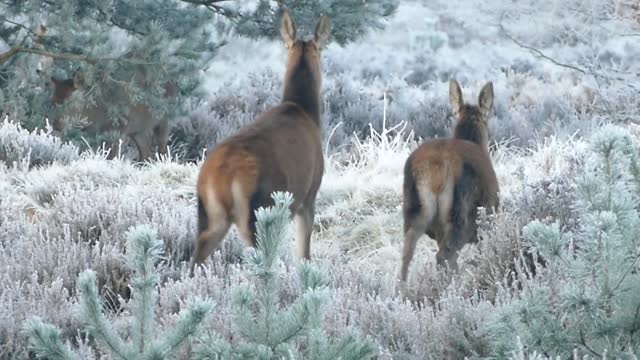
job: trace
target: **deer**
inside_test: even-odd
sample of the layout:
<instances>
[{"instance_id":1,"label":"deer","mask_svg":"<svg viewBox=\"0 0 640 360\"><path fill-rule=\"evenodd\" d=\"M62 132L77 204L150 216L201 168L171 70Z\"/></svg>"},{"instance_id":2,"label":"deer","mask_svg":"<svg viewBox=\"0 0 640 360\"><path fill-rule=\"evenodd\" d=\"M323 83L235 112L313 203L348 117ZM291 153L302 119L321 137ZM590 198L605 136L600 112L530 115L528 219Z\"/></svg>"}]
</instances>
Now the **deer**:
<instances>
[{"instance_id":1,"label":"deer","mask_svg":"<svg viewBox=\"0 0 640 360\"><path fill-rule=\"evenodd\" d=\"M148 106L143 104L132 104L128 105L125 121L117 124L113 122L104 104L99 103L96 105L70 108L65 110L65 115L87 117L88 124L81 130L96 133L116 131L122 135L130 137L134 142L138 151L138 161L147 161L151 154L151 144L148 135L151 130L157 144L157 152L162 155L166 154L169 132L169 119L165 116L155 117ZM46 81L51 93L49 100L50 108L64 104L75 92L85 87L82 71L76 70L70 79L58 79L52 76L47 76ZM172 82L166 82L163 87L165 98L174 98L177 94L177 86ZM61 133L66 127L62 117L54 114L52 121L52 128ZM117 141L109 145L108 160L116 157ZM42 70L36 70L42 76L46 76Z\"/></svg>"},{"instance_id":2,"label":"deer","mask_svg":"<svg viewBox=\"0 0 640 360\"><path fill-rule=\"evenodd\" d=\"M205 158L197 179L197 201L198 223L196 243L189 274L193 275L195 267L202 264L210 254L219 249L231 225L235 225L245 246L256 246L256 209L274 205L270 194L278 190L292 193L293 199L290 209L296 225L295 237L298 258L310 260L310 245L315 213L315 200L321 184L324 172L324 161L321 140L320 98L321 80L320 55L330 35L329 17L323 15L317 20L312 39L304 41L297 39L295 24L288 12L284 10L280 22L280 32L286 51L286 65L283 94L279 104L257 116L255 120L218 144Z\"/></svg>"},{"instance_id":3,"label":"deer","mask_svg":"<svg viewBox=\"0 0 640 360\"><path fill-rule=\"evenodd\" d=\"M489 211L497 211L499 206L499 187L489 152L488 121L494 98L493 85L490 81L484 85L480 92L477 106L464 103L459 83L452 78L449 88L449 96L454 119L453 138L428 140L415 149L407 158L404 168L403 191L403 230L404 236L401 265L399 277L401 285L406 284L409 266L414 254L418 239L424 234L435 240L438 246L436 261L439 267L448 264L451 271L458 272L457 253L467 244L478 242L476 218L478 207L483 206Z\"/></svg>"}]
</instances>

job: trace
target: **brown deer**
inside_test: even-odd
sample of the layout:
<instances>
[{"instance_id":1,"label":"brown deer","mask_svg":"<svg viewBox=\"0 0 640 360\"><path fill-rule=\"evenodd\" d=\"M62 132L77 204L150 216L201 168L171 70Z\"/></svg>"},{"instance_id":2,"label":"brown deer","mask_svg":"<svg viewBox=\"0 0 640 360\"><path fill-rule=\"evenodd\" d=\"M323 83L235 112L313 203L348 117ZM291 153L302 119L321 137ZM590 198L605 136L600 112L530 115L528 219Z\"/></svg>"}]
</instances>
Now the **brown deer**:
<instances>
[{"instance_id":1,"label":"brown deer","mask_svg":"<svg viewBox=\"0 0 640 360\"><path fill-rule=\"evenodd\" d=\"M457 253L466 243L477 243L477 208L482 205L490 211L499 207L499 187L488 150L488 119L493 103L493 86L491 82L487 83L480 92L478 106L472 106L464 103L458 82L453 79L450 83L450 100L453 111L455 125L452 138L431 140L424 143L411 153L405 164L404 173L403 196L404 240L400 278L402 284L407 281L408 269L414 253L417 241L424 233L436 240L439 250L436 255L437 265L444 265L446 260L453 271L457 270Z\"/></svg>"},{"instance_id":2,"label":"brown deer","mask_svg":"<svg viewBox=\"0 0 640 360\"><path fill-rule=\"evenodd\" d=\"M280 31L287 51L287 61L282 102L259 116L253 123L247 125L218 145L207 157L202 166L197 183L198 213L198 236L191 266L191 275L196 265L200 264L214 251L219 248L231 224L235 224L247 246L255 246L255 209L273 205L271 193L275 191L288 191L294 196L291 210L295 217L297 250L300 257L310 260L310 241L313 228L316 195L320 187L324 171L324 163L321 142L320 105L321 72L320 67L320 52L330 36L329 19L321 15L316 25L313 39L308 41L297 40L294 22L288 13L284 12L281 19Z\"/></svg>"},{"instance_id":3,"label":"brown deer","mask_svg":"<svg viewBox=\"0 0 640 360\"><path fill-rule=\"evenodd\" d=\"M151 110L148 106L141 104L129 105L124 123L114 124L104 105L99 104L89 107L66 109L66 115L86 117L89 124L81 130L96 133L112 131L131 137L138 148L138 161L147 161L151 154L151 145L148 132L152 129L157 145L159 154L166 154L169 131L169 122L166 116L154 117ZM46 79L51 92L50 105L62 105L69 99L74 92L83 88L84 83L81 71L76 71L72 78L61 80L50 76ZM168 82L164 85L165 97L175 97L177 93L177 88L172 82ZM53 115L52 126L54 130L63 131L65 127L62 117ZM116 157L117 142L110 144L109 159ZM38 71L41 75L45 73Z\"/></svg>"}]
</instances>

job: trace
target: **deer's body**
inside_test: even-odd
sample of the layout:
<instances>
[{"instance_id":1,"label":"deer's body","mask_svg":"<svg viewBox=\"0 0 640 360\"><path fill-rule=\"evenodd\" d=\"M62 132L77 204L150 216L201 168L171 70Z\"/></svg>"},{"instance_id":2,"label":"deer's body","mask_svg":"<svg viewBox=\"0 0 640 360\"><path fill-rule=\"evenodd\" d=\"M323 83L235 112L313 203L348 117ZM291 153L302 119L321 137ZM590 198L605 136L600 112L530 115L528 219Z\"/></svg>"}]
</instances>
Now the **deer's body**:
<instances>
[{"instance_id":1,"label":"deer's body","mask_svg":"<svg viewBox=\"0 0 640 360\"><path fill-rule=\"evenodd\" d=\"M198 236L191 271L214 251L219 248L231 224L235 224L241 236L249 246L255 246L255 209L273 205L271 193L275 191L287 191L293 194L294 201L291 207L297 226L296 237L299 257L310 259L310 244L315 208L315 199L321 183L324 170L320 123L320 49L329 36L328 19L322 16L316 26L314 40L304 42L296 39L295 27L288 13L284 13L281 25L281 33L288 51L288 57L283 100L279 105L260 115L255 122L244 127L216 147L207 157L201 169L197 184L198 206Z\"/></svg>"},{"instance_id":2,"label":"deer's body","mask_svg":"<svg viewBox=\"0 0 640 360\"><path fill-rule=\"evenodd\" d=\"M457 269L457 253L465 244L477 242L477 207L482 206L491 209L497 209L499 205L499 188L488 150L488 139L487 120L493 101L493 88L490 82L481 91L478 107L464 104L459 86L453 79L450 84L450 98L456 123L453 138L427 141L420 146L410 155L405 163L403 193L404 240L400 280L404 282L407 278L409 265L412 259L417 241L424 233L437 241L439 250L436 256L438 265L444 265L446 260L453 269Z\"/></svg>"},{"instance_id":3,"label":"deer's body","mask_svg":"<svg viewBox=\"0 0 640 360\"><path fill-rule=\"evenodd\" d=\"M149 106L136 104L128 106L127 111L122 121L114 122L104 105L98 104L94 106L88 106L68 108L64 115L85 117L89 123L81 130L96 133L102 133L114 130L124 136L129 136L137 146L140 161L146 161L151 156L151 143L150 132L157 143L158 154L166 154L169 131L169 119L165 116L154 116ZM63 104L74 92L82 87L82 77L77 71L71 79L60 80L53 78L48 79L52 93L51 103L58 105ZM165 92L164 96L168 98L176 96L176 86L171 83L165 83L164 88ZM53 118L52 126L55 130L64 131L65 125L61 117ZM117 143L110 144L109 158L116 157Z\"/></svg>"}]
</instances>

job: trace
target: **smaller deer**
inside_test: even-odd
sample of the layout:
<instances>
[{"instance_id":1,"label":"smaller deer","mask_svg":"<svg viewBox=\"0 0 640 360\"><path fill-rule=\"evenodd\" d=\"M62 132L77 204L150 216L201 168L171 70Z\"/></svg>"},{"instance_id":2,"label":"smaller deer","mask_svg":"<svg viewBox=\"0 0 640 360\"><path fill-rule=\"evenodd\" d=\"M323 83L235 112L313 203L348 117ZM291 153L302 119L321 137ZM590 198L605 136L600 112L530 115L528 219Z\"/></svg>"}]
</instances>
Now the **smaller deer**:
<instances>
[{"instance_id":1,"label":"smaller deer","mask_svg":"<svg viewBox=\"0 0 640 360\"><path fill-rule=\"evenodd\" d=\"M452 138L431 140L424 143L412 152L405 163L403 193L404 240L400 278L401 282L406 283L409 265L413 257L417 241L424 233L437 241L439 250L436 255L437 265L445 265L445 260L453 270L457 270L457 253L465 244L478 242L476 220L478 206L484 206L490 210L499 208L498 182L492 164L488 147L488 119L493 103L493 86L490 81L481 89L478 106L472 106L464 103L459 85L454 79L450 81L450 100L453 111L455 125Z\"/></svg>"},{"instance_id":2,"label":"smaller deer","mask_svg":"<svg viewBox=\"0 0 640 360\"><path fill-rule=\"evenodd\" d=\"M152 130L157 144L159 154L166 154L169 131L169 122L167 117L154 117L149 107L142 104L129 105L124 124L115 124L109 115L105 105L99 104L97 106L67 109L64 115L86 117L89 124L81 130L96 133L115 131L132 138L137 147L139 161L147 161L151 154L151 145L148 131ZM47 77L47 82L52 94L50 98L50 105L62 105L69 99L74 92L83 88L84 83L81 71L76 71L71 78L62 80L51 77ZM176 97L177 89L173 83L167 82L164 86L165 98ZM61 131L66 127L61 116L54 115L52 126L54 130ZM116 155L117 141L109 146L110 150L108 158L112 160ZM41 75L44 74L38 70Z\"/></svg>"},{"instance_id":3,"label":"smaller deer","mask_svg":"<svg viewBox=\"0 0 640 360\"><path fill-rule=\"evenodd\" d=\"M297 39L295 23L288 13L284 12L281 19L280 31L287 51L287 61L282 102L258 116L256 120L219 144L206 158L199 173L197 185L198 209L198 236L192 261L190 275L194 270L195 266L204 262L209 255L220 247L231 224L235 224L246 245L256 246L256 224L255 209L273 205L271 193L275 191L288 191L294 196L291 210L295 217L298 254L301 258L310 259L310 242L313 229L316 196L322 181L324 170L324 161L321 140L320 92L321 82L320 54L330 35L329 20L326 16L321 16L316 24L313 39L306 41Z\"/></svg>"}]
</instances>

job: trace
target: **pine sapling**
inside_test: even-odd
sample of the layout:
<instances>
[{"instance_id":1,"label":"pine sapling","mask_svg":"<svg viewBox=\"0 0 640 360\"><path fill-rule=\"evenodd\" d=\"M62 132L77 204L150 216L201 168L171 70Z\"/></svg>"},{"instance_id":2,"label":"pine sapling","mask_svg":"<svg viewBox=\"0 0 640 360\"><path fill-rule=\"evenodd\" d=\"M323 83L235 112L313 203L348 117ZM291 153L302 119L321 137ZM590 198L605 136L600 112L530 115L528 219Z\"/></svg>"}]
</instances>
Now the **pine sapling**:
<instances>
[{"instance_id":1,"label":"pine sapling","mask_svg":"<svg viewBox=\"0 0 640 360\"><path fill-rule=\"evenodd\" d=\"M545 268L539 267L535 276L520 282L523 290L520 296L505 307L498 317L498 325L495 329L497 355L505 355L513 350L514 336L519 336L523 346L548 356L566 358L578 356L624 358L637 358L640 347L640 265L640 225L637 154L626 129L613 126L605 126L591 137L593 155L586 164L586 172L576 180L578 197L574 205L580 220L577 229L571 234L557 225L534 221L523 228L523 236L534 251L546 261Z\"/></svg>"},{"instance_id":2,"label":"pine sapling","mask_svg":"<svg viewBox=\"0 0 640 360\"><path fill-rule=\"evenodd\" d=\"M201 359L345 359L365 359L373 356L374 348L369 340L361 340L354 334L350 333L337 340L331 339L322 328L322 308L328 300L329 291L326 276L316 267L306 262L299 265L298 272L301 289L299 297L287 306L282 306L278 296L283 265L282 258L287 243L290 214L290 207L293 201L291 194L276 192L272 196L276 205L270 208L261 208L256 211L257 222L256 226L257 246L245 254L249 269L255 280L254 287L245 286L235 290L233 302L233 320L241 338L237 343L231 344L216 335L205 336L196 348L196 358ZM301 352L299 345L303 342L307 344Z\"/></svg>"},{"instance_id":3,"label":"pine sapling","mask_svg":"<svg viewBox=\"0 0 640 360\"><path fill-rule=\"evenodd\" d=\"M131 281L132 293L132 339L128 342L116 335L109 321L102 312L102 305L97 290L95 272L88 270L80 274L79 279L80 304L83 318L87 325L88 332L113 358L126 360L141 359L166 359L181 345L188 341L189 337L195 334L200 324L213 307L210 302L197 300L190 303L186 310L182 311L174 328L161 336L153 331L156 327L153 308L156 302L156 288L159 278L154 265L160 258L162 251L162 242L158 240L156 231L149 226L141 225L129 230L127 234L127 245L128 263L136 275ZM27 331L30 337L33 351L40 357L50 359L78 359L68 346L64 346L60 338L59 331L54 326L46 324L36 318L27 323Z\"/></svg>"}]
</instances>

